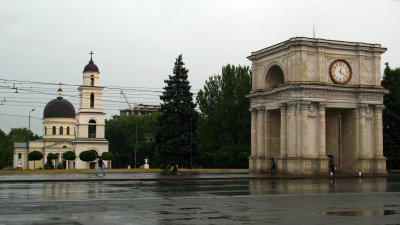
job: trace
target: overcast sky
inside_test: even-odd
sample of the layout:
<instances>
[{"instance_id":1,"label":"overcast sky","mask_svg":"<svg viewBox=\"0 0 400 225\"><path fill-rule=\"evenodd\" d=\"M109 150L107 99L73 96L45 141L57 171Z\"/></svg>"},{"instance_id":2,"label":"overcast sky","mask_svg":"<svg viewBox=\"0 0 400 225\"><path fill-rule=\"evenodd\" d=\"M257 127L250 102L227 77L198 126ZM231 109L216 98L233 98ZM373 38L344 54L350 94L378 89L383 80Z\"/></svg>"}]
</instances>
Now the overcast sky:
<instances>
[{"instance_id":1,"label":"overcast sky","mask_svg":"<svg viewBox=\"0 0 400 225\"><path fill-rule=\"evenodd\" d=\"M183 54L183 59L189 71L189 80L194 92L203 87L204 83L210 76L220 73L222 66L227 64L242 65L252 65L247 58L252 52L295 37L312 37L314 23L316 38L358 42L377 43L388 49L382 56L382 64L388 61L392 68L400 67L400 0L338 0L332 1L310 0L240 0L142 0L138 1L128 0L74 0L0 0L0 80L0 101L0 129L7 133L13 127L27 127L29 110L36 108L32 114L31 127L34 132L42 136L42 118L44 105L56 97L57 85L45 85L31 82L43 82L82 85L82 72L90 57L89 52L94 51L93 60L100 70L100 85L108 87L112 86L129 88L146 87L141 95L132 89L127 91L128 100L132 103L159 103L159 90L164 86L164 80L171 74L175 59L179 54ZM105 98L110 101L104 103L107 118L118 113L119 109L128 107L118 90L105 88ZM73 103L77 112L79 108L76 87L63 86L65 98ZM22 90L29 85L42 94L20 91L16 94L14 89L10 89L11 84ZM12 82L8 80L29 81L28 83Z\"/></svg>"}]
</instances>

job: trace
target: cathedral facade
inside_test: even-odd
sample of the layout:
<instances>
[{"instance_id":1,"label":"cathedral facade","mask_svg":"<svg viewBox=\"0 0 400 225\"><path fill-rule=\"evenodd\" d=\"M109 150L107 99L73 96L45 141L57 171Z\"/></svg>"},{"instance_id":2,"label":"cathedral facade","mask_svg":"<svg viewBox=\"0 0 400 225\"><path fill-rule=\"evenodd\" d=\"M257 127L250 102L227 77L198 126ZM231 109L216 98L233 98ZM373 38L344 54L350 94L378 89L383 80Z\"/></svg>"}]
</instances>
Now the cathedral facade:
<instances>
[{"instance_id":1,"label":"cathedral facade","mask_svg":"<svg viewBox=\"0 0 400 225\"><path fill-rule=\"evenodd\" d=\"M90 162L80 161L79 154L84 151L94 151L96 155L100 155L104 152L108 152L108 142L105 138L105 114L102 107L102 95L104 87L99 86L99 77L100 73L98 68L94 63L91 56L89 63L84 67L83 74L83 84L77 89L79 90L80 104L77 114L73 105L67 100L63 98L63 92L60 86L57 93L57 98L48 102L43 112L43 138L39 140L29 141L29 143L14 143L14 154L13 167L23 169L43 168L47 161L47 157L49 153L56 154L57 158L53 164L56 166L62 163L64 168L77 169L97 168L97 160ZM28 154L33 151L40 151L43 155L43 159L35 162L27 160ZM73 161L67 161L62 158L62 154L68 151L73 151L77 158ZM111 168L111 162L107 162L106 167Z\"/></svg>"}]
</instances>

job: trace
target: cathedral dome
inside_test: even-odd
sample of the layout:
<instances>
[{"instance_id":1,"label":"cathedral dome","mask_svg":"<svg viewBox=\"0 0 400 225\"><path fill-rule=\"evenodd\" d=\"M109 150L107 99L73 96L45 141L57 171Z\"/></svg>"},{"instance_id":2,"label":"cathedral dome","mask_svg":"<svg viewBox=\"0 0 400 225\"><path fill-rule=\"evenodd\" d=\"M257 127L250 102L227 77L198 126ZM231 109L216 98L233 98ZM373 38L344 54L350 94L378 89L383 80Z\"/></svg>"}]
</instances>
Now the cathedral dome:
<instances>
[{"instance_id":1,"label":"cathedral dome","mask_svg":"<svg viewBox=\"0 0 400 225\"><path fill-rule=\"evenodd\" d=\"M98 65L95 65L92 59L88 62L90 63L88 64L84 67L84 71L82 72L99 72L99 70L97 66Z\"/></svg>"},{"instance_id":2,"label":"cathedral dome","mask_svg":"<svg viewBox=\"0 0 400 225\"><path fill-rule=\"evenodd\" d=\"M54 99L49 102L46 106L43 113L43 119L48 118L75 118L75 109L73 105L67 100L66 100L61 97L56 98L58 99Z\"/></svg>"}]
</instances>

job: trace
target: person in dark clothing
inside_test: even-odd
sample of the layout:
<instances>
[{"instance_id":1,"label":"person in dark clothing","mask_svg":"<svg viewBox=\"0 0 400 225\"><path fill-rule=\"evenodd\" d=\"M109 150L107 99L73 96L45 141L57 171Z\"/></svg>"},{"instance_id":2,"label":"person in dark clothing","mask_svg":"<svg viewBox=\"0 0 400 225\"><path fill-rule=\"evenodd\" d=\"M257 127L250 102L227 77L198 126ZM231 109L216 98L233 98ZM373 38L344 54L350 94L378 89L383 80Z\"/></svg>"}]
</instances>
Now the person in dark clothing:
<instances>
[{"instance_id":1,"label":"person in dark clothing","mask_svg":"<svg viewBox=\"0 0 400 225\"><path fill-rule=\"evenodd\" d=\"M276 164L273 158L271 160L271 172L275 172L276 170Z\"/></svg>"},{"instance_id":2,"label":"person in dark clothing","mask_svg":"<svg viewBox=\"0 0 400 225\"><path fill-rule=\"evenodd\" d=\"M331 174L333 174L335 170L335 165L333 156L330 156L329 159L329 166Z\"/></svg>"},{"instance_id":3,"label":"person in dark clothing","mask_svg":"<svg viewBox=\"0 0 400 225\"><path fill-rule=\"evenodd\" d=\"M103 168L104 164L102 158L100 157L98 161L98 169L96 173L97 177L100 170L101 169L103 173L103 177L104 175L105 177L106 173Z\"/></svg>"}]
</instances>

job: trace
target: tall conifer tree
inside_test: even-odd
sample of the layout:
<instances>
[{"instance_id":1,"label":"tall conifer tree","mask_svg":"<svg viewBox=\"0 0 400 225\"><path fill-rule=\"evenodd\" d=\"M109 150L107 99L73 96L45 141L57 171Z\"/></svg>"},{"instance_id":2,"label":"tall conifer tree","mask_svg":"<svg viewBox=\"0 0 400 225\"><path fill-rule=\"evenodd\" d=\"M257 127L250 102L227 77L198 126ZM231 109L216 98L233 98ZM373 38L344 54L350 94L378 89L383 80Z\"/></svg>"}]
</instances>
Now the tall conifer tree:
<instances>
[{"instance_id":1,"label":"tall conifer tree","mask_svg":"<svg viewBox=\"0 0 400 225\"><path fill-rule=\"evenodd\" d=\"M381 84L385 88L389 90L389 93L384 96L384 101L385 109L383 112L383 140L384 154L388 159L388 169L400 168L400 102L400 68L395 69L391 69L388 63L386 63L386 67L384 71L384 76Z\"/></svg>"},{"instance_id":2,"label":"tall conifer tree","mask_svg":"<svg viewBox=\"0 0 400 225\"><path fill-rule=\"evenodd\" d=\"M193 102L192 95L188 79L188 70L184 67L184 63L182 60L182 55L179 55L174 64L173 75L169 75L169 79L163 81L168 85L164 87L163 94L159 97L163 102L161 105L161 110L162 114L159 118L160 127L156 136L156 150L162 167L173 166L175 170L177 165L182 165L186 167L190 167L192 158L193 158L195 149L193 136L198 115L195 109L196 106Z\"/></svg>"}]
</instances>

